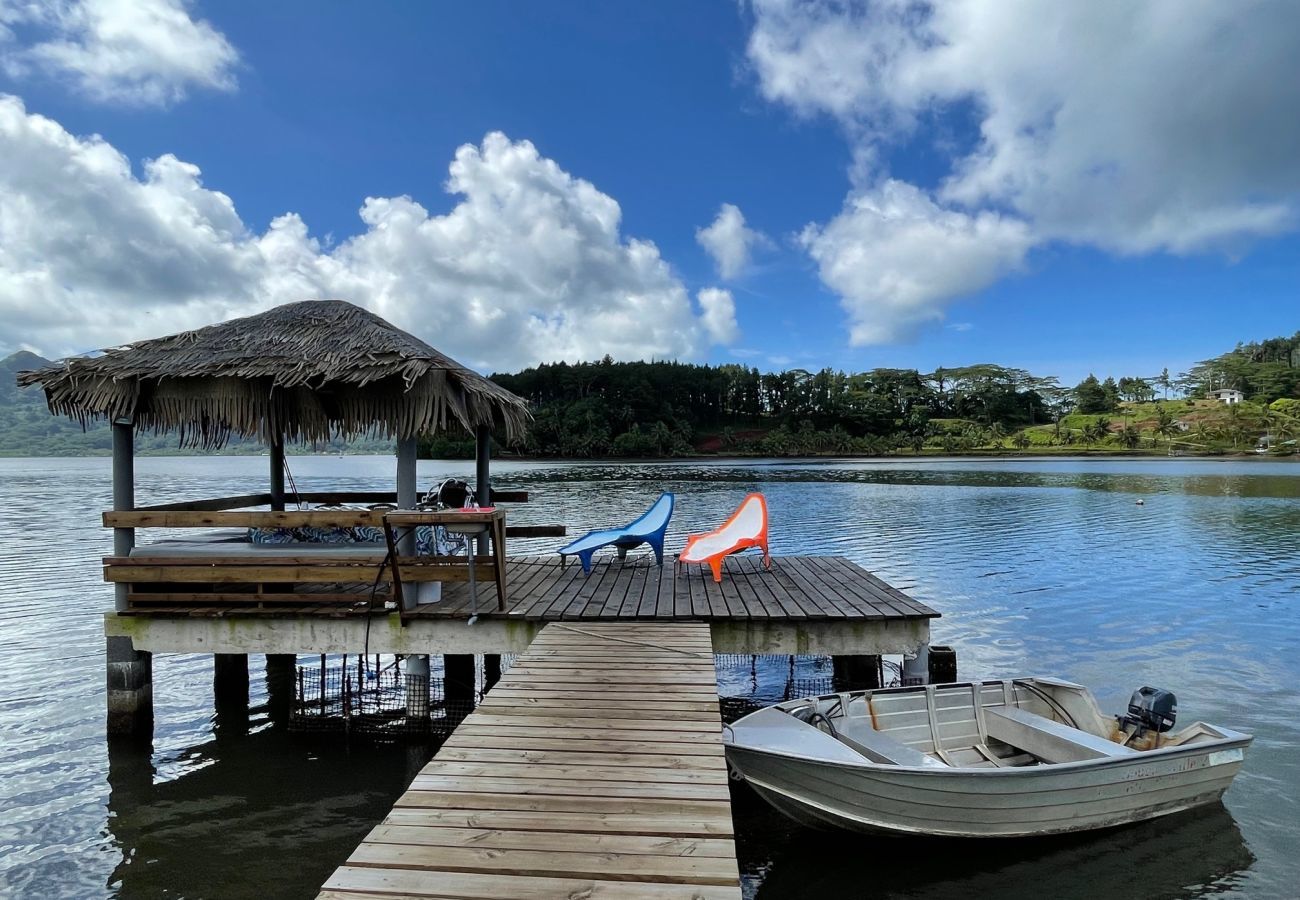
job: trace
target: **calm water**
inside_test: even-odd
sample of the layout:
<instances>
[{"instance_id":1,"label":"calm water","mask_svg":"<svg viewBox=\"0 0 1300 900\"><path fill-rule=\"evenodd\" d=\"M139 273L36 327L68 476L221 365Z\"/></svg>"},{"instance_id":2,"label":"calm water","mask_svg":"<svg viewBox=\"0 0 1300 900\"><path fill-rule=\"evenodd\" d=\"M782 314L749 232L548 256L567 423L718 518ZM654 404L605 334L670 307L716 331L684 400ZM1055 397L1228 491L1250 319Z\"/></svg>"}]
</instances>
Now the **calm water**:
<instances>
[{"instance_id":1,"label":"calm water","mask_svg":"<svg viewBox=\"0 0 1300 900\"><path fill-rule=\"evenodd\" d=\"M535 502L514 510L514 521L565 522L575 532L632 516L662 488L680 496L670 546L729 511L747 490L763 489L771 505L773 553L840 553L941 610L933 640L956 645L962 677L1051 673L1091 685L1107 709L1118 709L1133 689L1148 682L1176 690L1183 722L1199 718L1255 733L1256 740L1224 806L1093 837L971 846L922 841L845 839L791 828L741 786L735 792L741 862L748 897L1111 897L1298 896L1300 866L1300 466L1273 461L1016 461L613 465L501 464L496 483L531 489ZM168 655L155 658L156 726L152 748L110 747L104 738L102 613L112 605L98 565L112 543L97 521L110 496L108 460L0 460L0 895L19 897L309 897L400 794L427 750L354 748L271 729L259 660L250 660L252 710L247 722L213 714L210 658ZM149 458L137 461L138 503L244 493L264 476L264 458ZM300 488L389 489L394 465L388 458L292 458ZM469 471L460 464L421 463L421 483ZM553 549L555 541L540 541L511 549Z\"/></svg>"}]
</instances>

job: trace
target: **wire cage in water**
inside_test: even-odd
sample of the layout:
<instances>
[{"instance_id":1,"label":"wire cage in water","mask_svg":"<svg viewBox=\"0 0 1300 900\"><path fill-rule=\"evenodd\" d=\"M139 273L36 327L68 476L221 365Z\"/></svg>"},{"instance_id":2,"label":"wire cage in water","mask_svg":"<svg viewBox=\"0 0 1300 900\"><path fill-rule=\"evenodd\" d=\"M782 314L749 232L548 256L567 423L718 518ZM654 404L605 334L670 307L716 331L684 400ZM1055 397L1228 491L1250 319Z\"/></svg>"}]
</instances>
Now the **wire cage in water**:
<instances>
[{"instance_id":1,"label":"wire cage in water","mask_svg":"<svg viewBox=\"0 0 1300 900\"><path fill-rule=\"evenodd\" d=\"M768 705L797 698L824 695L838 691L834 662L832 656L816 655L765 655L715 654L720 708L723 721L728 723ZM898 686L901 682L901 666L889 660L881 659L876 682L882 687Z\"/></svg>"},{"instance_id":2,"label":"wire cage in water","mask_svg":"<svg viewBox=\"0 0 1300 900\"><path fill-rule=\"evenodd\" d=\"M470 713L488 692L482 657L475 657L474 691L465 691L460 699L448 699L445 678L409 673L399 657L321 656L319 663L298 666L289 726L290 731L337 734L379 740L421 739L445 737ZM824 695L837 690L835 663L830 656L714 654L721 717L727 723L767 705L801 697ZM883 659L877 678L882 688L901 684L900 665ZM501 672L506 672L515 657L501 656Z\"/></svg>"},{"instance_id":3,"label":"wire cage in water","mask_svg":"<svg viewBox=\"0 0 1300 900\"><path fill-rule=\"evenodd\" d=\"M445 678L406 672L400 657L346 656L331 658L322 655L318 664L297 667L294 698L288 722L289 731L312 733L331 733L382 740L446 736L481 701L486 689L482 659L476 658L474 689L461 700L448 700ZM508 666L511 657L502 657L502 670Z\"/></svg>"}]
</instances>

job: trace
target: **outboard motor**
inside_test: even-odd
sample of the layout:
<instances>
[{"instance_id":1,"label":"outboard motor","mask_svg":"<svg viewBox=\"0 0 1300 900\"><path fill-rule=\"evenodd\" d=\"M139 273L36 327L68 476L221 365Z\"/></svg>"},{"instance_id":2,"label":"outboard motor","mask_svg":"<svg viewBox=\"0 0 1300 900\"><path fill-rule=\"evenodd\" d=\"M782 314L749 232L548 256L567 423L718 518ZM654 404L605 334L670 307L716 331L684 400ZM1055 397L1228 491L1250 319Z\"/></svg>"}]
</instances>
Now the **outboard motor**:
<instances>
[{"instance_id":1,"label":"outboard motor","mask_svg":"<svg viewBox=\"0 0 1300 900\"><path fill-rule=\"evenodd\" d=\"M1144 686L1133 693L1129 702L1127 714L1120 718L1120 727L1125 728L1132 724L1138 734L1148 730L1163 733L1172 729L1176 721L1177 703L1175 695L1167 690L1148 686Z\"/></svg>"}]
</instances>

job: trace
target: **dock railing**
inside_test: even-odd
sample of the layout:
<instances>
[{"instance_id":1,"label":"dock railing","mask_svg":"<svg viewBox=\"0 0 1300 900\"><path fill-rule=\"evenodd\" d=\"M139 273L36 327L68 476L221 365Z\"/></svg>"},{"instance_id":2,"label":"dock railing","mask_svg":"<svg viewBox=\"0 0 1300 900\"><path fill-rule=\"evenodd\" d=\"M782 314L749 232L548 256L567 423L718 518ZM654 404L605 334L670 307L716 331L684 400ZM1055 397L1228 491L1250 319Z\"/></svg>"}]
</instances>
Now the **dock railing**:
<instances>
[{"instance_id":1,"label":"dock railing","mask_svg":"<svg viewBox=\"0 0 1300 900\"><path fill-rule=\"evenodd\" d=\"M271 494L253 494L163 504L102 513L106 528L145 530L171 538L172 542L138 541L131 554L104 557L104 580L128 586L126 612L182 613L187 605L273 610L306 605L354 610L361 605L376 611L395 609L392 571L382 537L385 516L392 511L396 495L391 492L305 492L285 495L286 506L318 505L313 509L268 510ZM288 529L333 532L340 542L323 544L299 539L287 544L251 544L233 533L227 541L176 541L173 530L230 529ZM430 554L398 557L401 581L413 583L469 580L469 558L461 555ZM493 529L493 553L474 556L473 562L478 579L498 582L498 604L504 604L504 538L564 534L564 526L543 525ZM493 503L527 502L527 491L494 491ZM365 528L372 541L349 541L347 532ZM378 508L345 508L342 504L371 504Z\"/></svg>"}]
</instances>

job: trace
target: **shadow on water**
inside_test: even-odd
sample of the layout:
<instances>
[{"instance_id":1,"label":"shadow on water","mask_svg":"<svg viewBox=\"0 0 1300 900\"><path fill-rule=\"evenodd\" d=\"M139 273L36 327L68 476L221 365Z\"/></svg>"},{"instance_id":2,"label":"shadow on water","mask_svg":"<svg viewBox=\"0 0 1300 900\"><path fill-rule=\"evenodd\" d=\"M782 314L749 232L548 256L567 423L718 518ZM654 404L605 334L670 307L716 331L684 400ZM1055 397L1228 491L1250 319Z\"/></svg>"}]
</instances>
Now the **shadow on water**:
<instances>
[{"instance_id":1,"label":"shadow on water","mask_svg":"<svg viewBox=\"0 0 1300 900\"><path fill-rule=\"evenodd\" d=\"M1055 898L1142 897L1151 900L1202 897L1241 889L1239 877L1255 862L1231 814L1220 804L1130 826L1087 834L1013 840L962 841L949 839L869 836L804 828L786 820L743 785L732 789L737 821L746 823L737 839L746 896L758 900L773 898L949 898L992 897L1004 900Z\"/></svg>"},{"instance_id":2,"label":"shadow on water","mask_svg":"<svg viewBox=\"0 0 1300 900\"><path fill-rule=\"evenodd\" d=\"M107 741L109 794L105 836L122 857L106 885L119 898L251 898L313 896L336 867L385 814L432 752L429 746L358 747L316 736L305 738L274 729L242 734L239 724L223 730L219 721L215 739L185 749L186 774L160 782L149 744L115 740Z\"/></svg>"}]
</instances>

